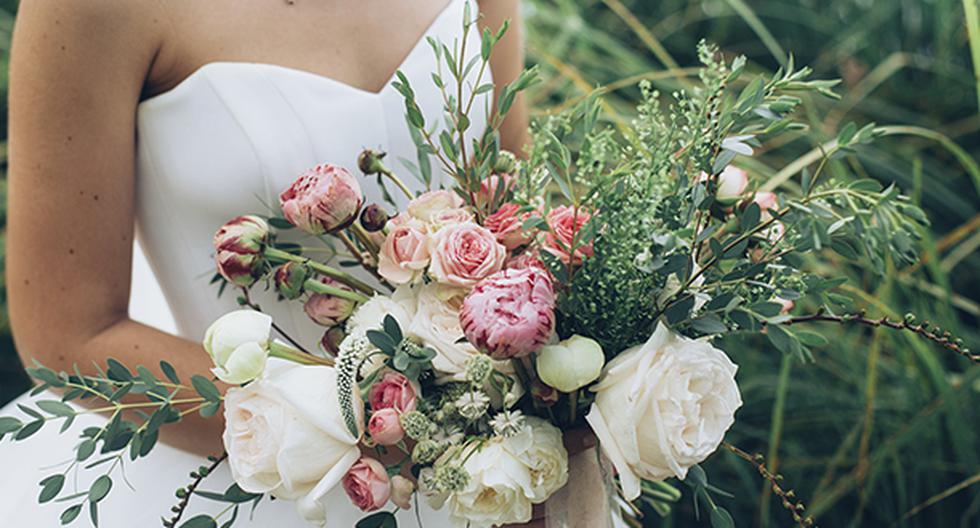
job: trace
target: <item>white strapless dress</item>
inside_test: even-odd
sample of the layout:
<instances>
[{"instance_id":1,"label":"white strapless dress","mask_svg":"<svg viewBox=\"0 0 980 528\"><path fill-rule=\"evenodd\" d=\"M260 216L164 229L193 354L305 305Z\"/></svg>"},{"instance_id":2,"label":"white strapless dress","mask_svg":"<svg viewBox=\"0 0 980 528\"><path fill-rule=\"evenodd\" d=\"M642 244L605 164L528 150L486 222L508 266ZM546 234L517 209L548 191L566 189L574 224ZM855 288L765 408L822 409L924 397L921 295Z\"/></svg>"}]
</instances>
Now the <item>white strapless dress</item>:
<instances>
[{"instance_id":1,"label":"white strapless dress","mask_svg":"<svg viewBox=\"0 0 980 528\"><path fill-rule=\"evenodd\" d=\"M400 160L417 160L416 149L405 123L403 98L388 84L379 93L368 92L320 75L270 64L219 62L203 65L172 90L142 102L137 109L137 246L134 261L131 317L161 329L198 342L209 324L221 315L237 307L233 292L217 298L217 287L208 284L214 272L211 236L224 222L242 213L271 213L269 207L278 208L278 195L304 170L322 162L343 166L357 175L356 156L364 147L387 151L386 163L410 183L422 188ZM72 503L37 505L38 481L57 471L60 463L71 459L79 430L104 418L88 415L63 436L52 425L23 443L0 443L0 525L36 528L60 527L59 514ZM177 500L173 491L189 483L188 473L203 463L202 458L161 444L148 458L126 466L126 476L134 489L128 489L121 478L99 511L102 528L138 528L159 526ZM451 0L399 66L411 82L428 123L442 122L442 98L430 79L437 65L425 37L435 37L450 45L462 38L463 0ZM308 320L299 303L277 303L272 295L256 287L255 297L288 333L314 346L324 330ZM262 501L249 524L245 507L238 525L283 528L309 527L286 501ZM328 527L350 528L362 517L338 488L333 494ZM226 505L195 497L183 519L221 511ZM226 466L205 480L202 489L221 492L232 483ZM450 527L447 515L422 507L424 527ZM360 179L367 203L382 202L381 193L371 177ZM479 101L470 136L484 130L489 99ZM399 526L416 526L415 512L399 513ZM479 33L472 31L466 49L480 53ZM12 403L0 415L20 415ZM87 518L75 522L87 526Z\"/></svg>"}]
</instances>

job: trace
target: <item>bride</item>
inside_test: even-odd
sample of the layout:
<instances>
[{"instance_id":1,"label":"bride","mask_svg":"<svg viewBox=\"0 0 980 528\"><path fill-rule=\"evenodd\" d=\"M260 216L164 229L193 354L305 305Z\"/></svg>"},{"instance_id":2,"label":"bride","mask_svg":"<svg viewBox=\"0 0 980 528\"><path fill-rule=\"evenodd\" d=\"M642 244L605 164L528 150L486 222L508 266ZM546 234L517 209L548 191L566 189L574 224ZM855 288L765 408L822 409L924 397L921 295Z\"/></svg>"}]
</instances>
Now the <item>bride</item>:
<instances>
[{"instance_id":1,"label":"bride","mask_svg":"<svg viewBox=\"0 0 980 528\"><path fill-rule=\"evenodd\" d=\"M267 206L302 171L319 163L334 163L356 172L355 155L366 147L387 151L389 166L408 174L402 159L416 159L416 149L404 122L402 97L389 85L395 71L401 69L412 83L423 112L437 117L443 103L429 76L436 66L427 36L452 45L462 39L464 0L146 0L65 2L25 0L20 3L10 71L10 193L7 271L12 324L20 356L27 365L34 359L56 370L89 369L111 357L130 365L156 366L161 358L177 365L182 377L208 372L210 360L199 344L206 326L236 305L235 297L208 284L213 272L211 235L222 223L243 211L269 212ZM100 510L100 526L109 528L158 526L176 501L174 494L208 455L222 452L220 420L190 419L176 426L148 459L124 467L130 490L121 479ZM72 458L77 431L104 418L89 416L63 436L52 426L27 442L0 444L0 516L8 526L58 527L60 511L71 504L37 506L37 481L63 468L38 466ZM498 87L512 80L522 67L520 24L514 22L490 63ZM258 299L293 336L313 343L323 332L298 309L267 298ZM252 526L306 527L290 503L263 501L253 514ZM481 24L496 30L507 19L518 22L518 0L487 0L480 3ZM501 130L503 147L517 152L525 141L526 113L519 101ZM350 527L361 517L340 491L330 512L329 526ZM225 505L195 498L184 518L221 511ZM222 492L231 482L226 469L205 479L202 489ZM448 526L446 515L423 508L422 517L426 527ZM380 191L365 177L366 203L381 201ZM479 53L478 32L468 35L467 53ZM414 512L401 512L401 526L415 526ZM486 125L474 119L472 135ZM19 414L12 404L1 415Z\"/></svg>"}]
</instances>

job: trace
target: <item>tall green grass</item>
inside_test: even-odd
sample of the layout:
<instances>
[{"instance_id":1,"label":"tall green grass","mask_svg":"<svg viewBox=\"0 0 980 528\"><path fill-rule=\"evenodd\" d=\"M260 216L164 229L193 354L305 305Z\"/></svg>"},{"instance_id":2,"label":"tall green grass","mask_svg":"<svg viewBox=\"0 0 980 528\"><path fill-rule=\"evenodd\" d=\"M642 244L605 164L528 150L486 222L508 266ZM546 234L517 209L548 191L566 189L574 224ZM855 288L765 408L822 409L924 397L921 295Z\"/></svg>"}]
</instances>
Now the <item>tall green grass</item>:
<instances>
[{"instance_id":1,"label":"tall green grass","mask_svg":"<svg viewBox=\"0 0 980 528\"><path fill-rule=\"evenodd\" d=\"M536 114L558 111L598 86L607 86L606 117L612 123L628 122L637 96L636 81L647 77L666 95L687 85L697 40L711 39L729 54L745 54L756 71L773 71L792 53L798 64L812 64L819 76L844 79L841 102L807 101L806 114L811 130L783 144L770 145L750 163L756 182L780 190L798 190L799 170L820 158L819 146L831 140L844 122L879 123L887 135L868 149L830 164L835 178L872 177L902 186L929 214L934 224L923 232L922 261L914 267L890 270L885 278L872 275L866 268L827 254L826 272L848 274L846 289L856 300L854 308L897 318L911 311L957 333L977 349L980 308L980 228L980 119L977 106L980 40L975 0L892 0L885 2L854 0L660 0L536 0L529 3L529 54L547 76L532 96ZM804 365L785 360L762 337L733 335L722 344L740 366L739 379L745 402L728 440L746 450L766 455L822 526L980 527L980 411L980 369L901 333L823 326L832 343L817 352L816 363ZM720 451L705 465L714 484L736 495L725 503L740 526L792 526L792 519L752 467L729 453ZM697 522L689 501L663 519L648 511L643 526L707 526L707 518Z\"/></svg>"}]
</instances>

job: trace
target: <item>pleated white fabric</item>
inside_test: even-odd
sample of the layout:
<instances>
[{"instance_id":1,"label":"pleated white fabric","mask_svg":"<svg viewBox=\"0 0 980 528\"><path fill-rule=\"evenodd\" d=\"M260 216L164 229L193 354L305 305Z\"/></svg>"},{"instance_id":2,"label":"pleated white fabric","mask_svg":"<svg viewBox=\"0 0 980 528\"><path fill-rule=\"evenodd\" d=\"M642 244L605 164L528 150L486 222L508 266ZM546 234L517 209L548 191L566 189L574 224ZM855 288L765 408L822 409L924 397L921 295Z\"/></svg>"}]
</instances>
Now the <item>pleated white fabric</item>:
<instances>
[{"instance_id":1,"label":"pleated white fabric","mask_svg":"<svg viewBox=\"0 0 980 528\"><path fill-rule=\"evenodd\" d=\"M401 160L417 161L416 149L405 123L403 97L389 84L375 94L317 74L270 64L235 62L208 62L170 91L142 102L137 111L137 248L135 252L131 317L197 342L209 324L224 313L237 308L234 293L217 297L217 287L208 284L214 272L211 237L220 225L238 214L270 212L278 206L278 194L306 169L324 162L342 166L357 176L356 157L364 147L387 151L386 162L411 185L422 188ZM38 481L64 466L55 466L72 458L78 432L83 426L103 424L101 417L89 416L75 424L74 431L58 436L56 427L48 428L24 443L0 443L0 526L56 527L65 504L37 506ZM132 491L116 478L116 488L100 509L102 528L156 527L176 501L173 491L187 483L189 472L202 464L202 458L161 444L149 458L125 467ZM464 0L450 0L399 68L408 77L429 125L442 121L442 97L429 78L437 64L425 37L435 37L450 45L461 40ZM291 335L312 345L324 330L309 321L297 303L277 303L272 293L256 291L256 299ZM263 501L254 513L251 526L289 528L306 526L290 503ZM352 527L361 516L338 488L333 494L329 527ZM490 94L479 96L469 135L471 139L485 128ZM425 528L450 526L447 515L424 508L421 513ZM221 492L232 482L226 468L207 479L204 488ZM382 202L381 191L371 178L360 178L367 203ZM198 512L220 512L224 505L195 498L187 518ZM473 31L467 43L468 53L479 54L479 34ZM416 526L414 511L399 514L400 526ZM12 403L0 415L19 414ZM438 186L438 164L433 162L433 175Z\"/></svg>"}]
</instances>

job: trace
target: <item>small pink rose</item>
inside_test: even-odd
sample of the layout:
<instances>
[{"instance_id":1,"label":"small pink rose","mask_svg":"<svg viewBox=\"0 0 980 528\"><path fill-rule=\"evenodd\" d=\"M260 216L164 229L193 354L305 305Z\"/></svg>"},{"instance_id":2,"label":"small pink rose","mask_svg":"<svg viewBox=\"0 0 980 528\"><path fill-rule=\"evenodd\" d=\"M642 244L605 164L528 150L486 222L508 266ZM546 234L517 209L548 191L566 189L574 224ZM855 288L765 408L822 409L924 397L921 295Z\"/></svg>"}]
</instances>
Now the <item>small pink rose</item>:
<instances>
[{"instance_id":1,"label":"small pink rose","mask_svg":"<svg viewBox=\"0 0 980 528\"><path fill-rule=\"evenodd\" d=\"M530 248L514 256L510 257L505 263L505 269L516 269L514 270L524 269L532 267L542 270L546 270L547 269L545 265L541 260L539 250L535 248Z\"/></svg>"},{"instance_id":2,"label":"small pink rose","mask_svg":"<svg viewBox=\"0 0 980 528\"><path fill-rule=\"evenodd\" d=\"M466 337L469 342L495 359L506 359L525 356L540 349L548 340L554 331L555 319L555 294L550 276L543 270L531 267L521 270L504 270L481 281L465 298L460 313L460 323Z\"/></svg>"},{"instance_id":3,"label":"small pink rose","mask_svg":"<svg viewBox=\"0 0 980 528\"><path fill-rule=\"evenodd\" d=\"M508 203L503 205L495 212L485 219L484 226L494 234L499 242L511 251L530 242L530 236L523 229L523 223L529 217L529 213L519 213L521 206L513 203Z\"/></svg>"},{"instance_id":4,"label":"small pink rose","mask_svg":"<svg viewBox=\"0 0 980 528\"><path fill-rule=\"evenodd\" d=\"M304 304L304 310L308 317L316 323L322 326L330 327L338 325L350 317L356 305L354 301L327 294L312 293ZM353 291L349 286L329 277L322 276L318 278L322 283L342 290Z\"/></svg>"},{"instance_id":5,"label":"small pink rose","mask_svg":"<svg viewBox=\"0 0 980 528\"><path fill-rule=\"evenodd\" d=\"M557 257L566 264L579 265L584 259L593 255L593 249L592 242L580 240L578 233L582 228L592 217L590 212L582 208L576 209L569 206L561 206L551 210L545 218L550 230L546 236L544 249ZM573 252L572 245L577 245Z\"/></svg>"},{"instance_id":6,"label":"small pink rose","mask_svg":"<svg viewBox=\"0 0 980 528\"><path fill-rule=\"evenodd\" d=\"M394 445L401 441L404 437L405 433L400 423L399 412L392 408L384 408L373 412L368 421L368 430L371 437L378 445Z\"/></svg>"},{"instance_id":7,"label":"small pink rose","mask_svg":"<svg viewBox=\"0 0 980 528\"><path fill-rule=\"evenodd\" d=\"M480 280L502 269L507 253L506 247L497 242L495 235L487 229L474 223L465 223L443 228L433 238L431 244L431 260L429 271L438 282L459 287L471 287Z\"/></svg>"},{"instance_id":8,"label":"small pink rose","mask_svg":"<svg viewBox=\"0 0 980 528\"><path fill-rule=\"evenodd\" d=\"M354 505L366 512L378 510L386 504L391 494L390 481L386 469L381 463L374 459L362 456L348 471L342 480L343 488Z\"/></svg>"},{"instance_id":9,"label":"small pink rose","mask_svg":"<svg viewBox=\"0 0 980 528\"><path fill-rule=\"evenodd\" d=\"M213 240L213 245L215 249L215 260L218 271L223 277L234 285L243 286L249 286L254 283L261 272L262 253L269 236L269 227L265 220L257 216L240 216L223 225L215 234Z\"/></svg>"},{"instance_id":10,"label":"small pink rose","mask_svg":"<svg viewBox=\"0 0 980 528\"><path fill-rule=\"evenodd\" d=\"M345 228L357 217L363 201L361 190L357 182L345 169L327 164L317 166L305 172L286 190L279 197L284 216L290 222L303 230L316 235L332 232Z\"/></svg>"},{"instance_id":11,"label":"small pink rose","mask_svg":"<svg viewBox=\"0 0 980 528\"><path fill-rule=\"evenodd\" d=\"M380 250L378 268L379 274L386 279L395 284L404 284L414 282L419 279L429 263L429 238L420 222L416 220L406 220L400 215L389 223L391 229L385 238Z\"/></svg>"},{"instance_id":12,"label":"small pink rose","mask_svg":"<svg viewBox=\"0 0 980 528\"><path fill-rule=\"evenodd\" d=\"M384 409L393 409L401 413L415 411L417 402L417 393L410 380L402 374L397 372L387 372L371 387L368 398L372 409L376 411Z\"/></svg>"}]
</instances>

